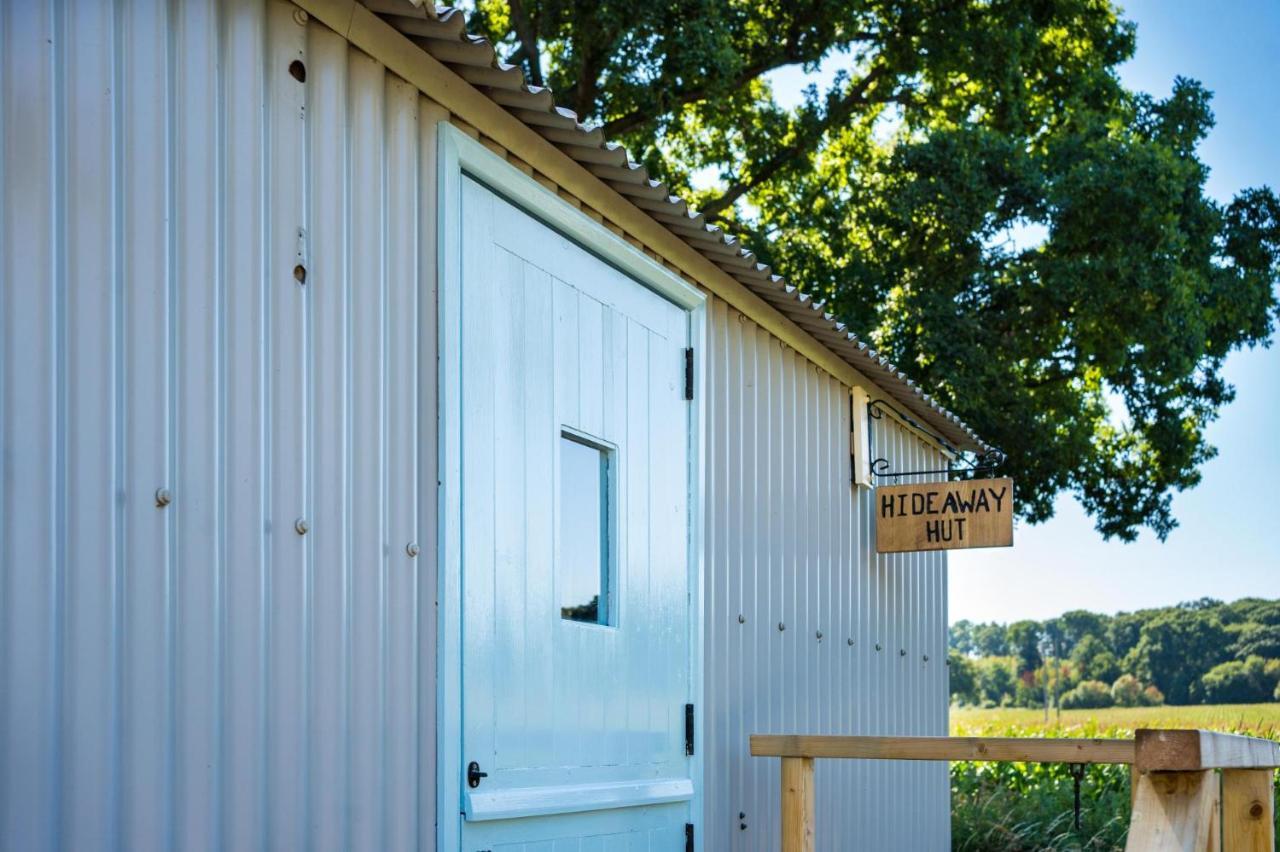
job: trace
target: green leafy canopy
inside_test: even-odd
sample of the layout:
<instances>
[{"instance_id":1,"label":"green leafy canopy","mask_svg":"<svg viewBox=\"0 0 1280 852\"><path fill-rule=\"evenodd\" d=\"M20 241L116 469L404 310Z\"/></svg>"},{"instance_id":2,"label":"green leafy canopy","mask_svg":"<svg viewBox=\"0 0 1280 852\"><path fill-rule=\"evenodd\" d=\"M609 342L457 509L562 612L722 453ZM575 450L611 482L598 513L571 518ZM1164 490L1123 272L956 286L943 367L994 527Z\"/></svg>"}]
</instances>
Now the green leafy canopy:
<instances>
[{"instance_id":1,"label":"green leafy canopy","mask_svg":"<svg viewBox=\"0 0 1280 852\"><path fill-rule=\"evenodd\" d=\"M908 370L989 441L1008 452L1007 471L1019 480L1019 514L1033 523L1051 517L1058 492L1076 494L1104 536L1132 540L1144 525L1163 538L1174 528L1171 494L1197 484L1201 465L1214 455L1204 430L1234 393L1220 372L1232 349L1268 343L1278 306L1273 288L1280 271L1280 203L1269 188L1244 189L1225 206L1207 197L1197 147L1213 125L1209 91L1180 77L1163 100L1124 89L1116 70L1135 50L1135 29L1108 0L806 0L784 3L708 0L479 0L473 20L534 83L552 85L562 103L598 123L674 187L808 292L828 300L842 320ZM769 73L790 66L822 72L798 105L777 100Z\"/></svg>"}]
</instances>

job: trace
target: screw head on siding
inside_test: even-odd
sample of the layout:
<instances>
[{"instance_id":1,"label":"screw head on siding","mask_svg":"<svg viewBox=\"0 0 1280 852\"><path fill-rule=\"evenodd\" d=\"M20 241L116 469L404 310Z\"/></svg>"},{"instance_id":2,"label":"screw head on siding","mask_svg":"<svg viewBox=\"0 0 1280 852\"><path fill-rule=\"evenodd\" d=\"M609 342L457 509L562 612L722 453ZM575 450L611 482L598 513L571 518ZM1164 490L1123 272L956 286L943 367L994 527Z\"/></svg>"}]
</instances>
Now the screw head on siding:
<instances>
[{"instance_id":1,"label":"screw head on siding","mask_svg":"<svg viewBox=\"0 0 1280 852\"><path fill-rule=\"evenodd\" d=\"M853 638L848 638L847 641L847 645L851 647L855 644Z\"/></svg>"},{"instance_id":2,"label":"screw head on siding","mask_svg":"<svg viewBox=\"0 0 1280 852\"><path fill-rule=\"evenodd\" d=\"M930 659L929 655L925 654L922 658L923 662L927 663Z\"/></svg>"},{"instance_id":3,"label":"screw head on siding","mask_svg":"<svg viewBox=\"0 0 1280 852\"><path fill-rule=\"evenodd\" d=\"M172 494L167 488L161 487L156 490L154 497L156 506L159 508L167 507L172 501Z\"/></svg>"},{"instance_id":4,"label":"screw head on siding","mask_svg":"<svg viewBox=\"0 0 1280 852\"><path fill-rule=\"evenodd\" d=\"M815 636L816 634L816 638L819 642L823 639L823 634L821 630L817 630Z\"/></svg>"},{"instance_id":5,"label":"screw head on siding","mask_svg":"<svg viewBox=\"0 0 1280 852\"><path fill-rule=\"evenodd\" d=\"M875 646L875 650L878 651L882 651L882 644L880 643L876 643Z\"/></svg>"},{"instance_id":6,"label":"screw head on siding","mask_svg":"<svg viewBox=\"0 0 1280 852\"><path fill-rule=\"evenodd\" d=\"M907 653L906 649L900 649L900 656L906 657Z\"/></svg>"},{"instance_id":7,"label":"screw head on siding","mask_svg":"<svg viewBox=\"0 0 1280 852\"><path fill-rule=\"evenodd\" d=\"M778 630L780 631L784 631L785 629L785 623L780 621L778 624Z\"/></svg>"},{"instance_id":8,"label":"screw head on siding","mask_svg":"<svg viewBox=\"0 0 1280 852\"><path fill-rule=\"evenodd\" d=\"M746 621L745 615L739 613L738 618L738 623L743 625Z\"/></svg>"},{"instance_id":9,"label":"screw head on siding","mask_svg":"<svg viewBox=\"0 0 1280 852\"><path fill-rule=\"evenodd\" d=\"M408 556L412 558L418 556L420 552L420 547L415 543L411 542L406 545L406 552Z\"/></svg>"},{"instance_id":10,"label":"screw head on siding","mask_svg":"<svg viewBox=\"0 0 1280 852\"><path fill-rule=\"evenodd\" d=\"M299 517L295 522L295 530L300 535L305 535L309 530L309 523L305 518Z\"/></svg>"}]
</instances>

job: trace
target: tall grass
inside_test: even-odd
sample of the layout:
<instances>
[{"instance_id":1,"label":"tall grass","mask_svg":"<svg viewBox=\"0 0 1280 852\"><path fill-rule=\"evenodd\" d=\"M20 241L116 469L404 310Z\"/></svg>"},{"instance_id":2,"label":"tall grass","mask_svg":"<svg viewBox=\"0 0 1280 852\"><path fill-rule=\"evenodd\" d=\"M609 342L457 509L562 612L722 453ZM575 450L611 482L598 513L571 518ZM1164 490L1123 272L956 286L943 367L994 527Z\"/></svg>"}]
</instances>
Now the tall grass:
<instances>
[{"instance_id":1,"label":"tall grass","mask_svg":"<svg viewBox=\"0 0 1280 852\"><path fill-rule=\"evenodd\" d=\"M979 731L1016 726L1031 731L1043 731L1047 728L1065 731L1055 736L1095 736L1087 733L1073 734L1074 729L1097 730L1151 728L1194 728L1248 733L1255 736L1272 737L1280 730L1280 703L1256 703L1258 704L1163 706L1128 708L1115 707L1106 709L1050 711L1048 727L1044 724L1044 710L1025 708L952 708L950 715L952 732L959 735L962 730L977 736Z\"/></svg>"},{"instance_id":2,"label":"tall grass","mask_svg":"<svg viewBox=\"0 0 1280 852\"><path fill-rule=\"evenodd\" d=\"M951 766L953 849L965 852L1030 852L1034 850L1123 850L1130 816L1130 770L1124 765L1087 765L1081 784L1081 828L1074 828L1072 776L1067 766L1059 764L996 763L959 762ZM1280 739L1280 705L1265 705L1266 709L1242 712L1239 707L1140 708L1144 711L1161 711L1164 716L1130 711L1081 711L1072 718L1064 711L1062 725L1053 717L1046 727L1041 716L1033 721L1010 721L1009 712L1035 715L1036 711L953 711L952 733L966 736L1131 738L1135 727L1196 727ZM1128 721L1128 727L1114 722Z\"/></svg>"}]
</instances>

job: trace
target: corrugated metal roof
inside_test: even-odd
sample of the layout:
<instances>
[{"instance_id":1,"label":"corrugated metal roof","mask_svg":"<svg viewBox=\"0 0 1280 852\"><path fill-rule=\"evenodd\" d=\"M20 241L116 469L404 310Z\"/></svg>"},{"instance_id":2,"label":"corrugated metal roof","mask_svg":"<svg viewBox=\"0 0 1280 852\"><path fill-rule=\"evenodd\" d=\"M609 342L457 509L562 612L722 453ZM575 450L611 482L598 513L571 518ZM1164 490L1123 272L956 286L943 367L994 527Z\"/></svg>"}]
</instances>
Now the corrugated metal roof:
<instances>
[{"instance_id":1,"label":"corrugated metal roof","mask_svg":"<svg viewBox=\"0 0 1280 852\"><path fill-rule=\"evenodd\" d=\"M732 236L712 224L680 198L673 196L662 182L652 179L644 166L632 161L624 147L606 140L599 128L582 124L575 113L556 105L550 88L527 85L521 68L502 62L489 40L468 33L462 9L416 4L410 0L360 0L368 7L425 51L641 209L883 389L899 405L959 449L982 452L991 449L968 425L944 408L894 364L867 345L825 309L825 304L791 286Z\"/></svg>"}]
</instances>

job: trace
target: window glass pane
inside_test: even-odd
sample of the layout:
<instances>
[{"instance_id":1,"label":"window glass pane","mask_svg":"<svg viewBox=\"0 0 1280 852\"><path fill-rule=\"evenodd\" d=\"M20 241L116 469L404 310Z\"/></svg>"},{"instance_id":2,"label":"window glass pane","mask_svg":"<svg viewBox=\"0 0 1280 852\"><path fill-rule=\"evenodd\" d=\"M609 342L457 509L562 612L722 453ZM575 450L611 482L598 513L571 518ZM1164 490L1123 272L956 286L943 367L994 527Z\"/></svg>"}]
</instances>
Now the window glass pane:
<instances>
[{"instance_id":1,"label":"window glass pane","mask_svg":"<svg viewBox=\"0 0 1280 852\"><path fill-rule=\"evenodd\" d=\"M562 618L588 623L609 624L609 531L610 525L609 456L607 451L567 435L562 435L561 446L560 521L560 559L556 576L557 594Z\"/></svg>"}]
</instances>

